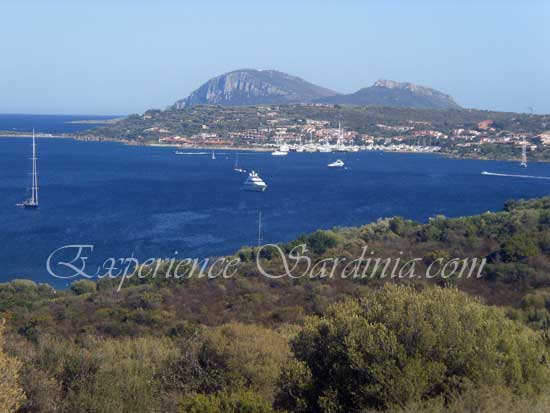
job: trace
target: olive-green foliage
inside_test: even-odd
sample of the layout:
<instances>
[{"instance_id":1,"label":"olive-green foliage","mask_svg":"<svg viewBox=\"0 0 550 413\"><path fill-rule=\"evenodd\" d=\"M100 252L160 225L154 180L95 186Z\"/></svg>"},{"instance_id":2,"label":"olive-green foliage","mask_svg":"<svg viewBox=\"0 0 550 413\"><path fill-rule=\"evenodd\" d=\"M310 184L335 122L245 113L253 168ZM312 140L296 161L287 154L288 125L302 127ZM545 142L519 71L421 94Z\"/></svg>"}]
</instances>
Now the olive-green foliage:
<instances>
[{"instance_id":1,"label":"olive-green foliage","mask_svg":"<svg viewBox=\"0 0 550 413\"><path fill-rule=\"evenodd\" d=\"M286 248L289 249L296 245L305 243L308 249L315 254L320 255L326 252L328 249L333 248L337 245L339 240L336 234L332 231L318 230L311 234L306 235L299 238L295 241L291 243Z\"/></svg>"},{"instance_id":2,"label":"olive-green foliage","mask_svg":"<svg viewBox=\"0 0 550 413\"><path fill-rule=\"evenodd\" d=\"M512 262L538 255L540 252L537 245L530 234L523 233L515 235L504 242L500 250L500 254L504 262Z\"/></svg>"},{"instance_id":3,"label":"olive-green foliage","mask_svg":"<svg viewBox=\"0 0 550 413\"><path fill-rule=\"evenodd\" d=\"M332 306L323 318L311 318L290 345L299 363L288 367L282 376L281 390L277 398L277 405L290 411L307 412L333 411L338 412L358 411L362 409L383 409L393 405L401 406L436 396L449 396L454 393L460 393L474 385L505 386L520 396L540 393L548 383L549 375L548 367L542 363L545 349L540 336L518 323L507 319L502 310L484 305L457 290L433 287L417 293L412 287L389 285L381 290L369 294L361 301L349 301Z\"/></svg>"},{"instance_id":4,"label":"olive-green foliage","mask_svg":"<svg viewBox=\"0 0 550 413\"><path fill-rule=\"evenodd\" d=\"M116 340L93 340L87 344L85 351L90 353L82 359L90 361L89 373L85 375L83 381L70 389L66 401L68 411L113 413L158 412L162 410L160 397L162 392L157 376L161 371L167 361L175 355L176 351L171 340L148 337L143 338Z\"/></svg>"},{"instance_id":5,"label":"olive-green foliage","mask_svg":"<svg viewBox=\"0 0 550 413\"><path fill-rule=\"evenodd\" d=\"M291 356L288 342L295 329L291 327L285 329L273 330L254 325L249 325L238 323L231 323L218 327L205 330L201 336L182 342L180 357L172 362L165 380L168 387L172 387L183 393L214 393L220 391L235 391L242 388L253 390L257 394L267 400L272 400L277 380L283 365L287 363Z\"/></svg>"},{"instance_id":6,"label":"olive-green foliage","mask_svg":"<svg viewBox=\"0 0 550 413\"><path fill-rule=\"evenodd\" d=\"M185 396L180 404L179 413L269 413L273 412L271 405L256 394L250 391L241 391L243 390L232 393L222 392L209 395L197 394Z\"/></svg>"},{"instance_id":7,"label":"olive-green foliage","mask_svg":"<svg viewBox=\"0 0 550 413\"><path fill-rule=\"evenodd\" d=\"M177 348L170 339L152 337L116 339L100 339L91 337L78 344L50 336L39 337L38 343L29 349L24 342L18 344L24 366L22 383L32 399L24 405L24 412L38 412L42 413L55 412L99 412L103 413L136 412L162 412L163 392L159 378L169 359L176 358Z\"/></svg>"},{"instance_id":8,"label":"olive-green foliage","mask_svg":"<svg viewBox=\"0 0 550 413\"><path fill-rule=\"evenodd\" d=\"M232 386L242 386L253 390L267 399L272 399L275 385L281 369L288 361L291 356L288 342L292 331L287 329L286 331L276 331L258 326L232 323L211 330L206 333L206 344L211 352L224 359L224 363L229 375Z\"/></svg>"},{"instance_id":9,"label":"olive-green foliage","mask_svg":"<svg viewBox=\"0 0 550 413\"><path fill-rule=\"evenodd\" d=\"M50 299L56 296L56 292L50 285L42 283L35 283L34 281L22 279L17 279L4 283L0 283L0 310L5 310L15 306L20 305L28 307L32 307L33 303L45 299Z\"/></svg>"},{"instance_id":10,"label":"olive-green foliage","mask_svg":"<svg viewBox=\"0 0 550 413\"><path fill-rule=\"evenodd\" d=\"M5 353L3 348L4 344L4 323L3 319L0 323L0 411L3 413L11 413L16 411L25 399L25 395L19 381L21 365L20 361L13 357Z\"/></svg>"},{"instance_id":11,"label":"olive-green foliage","mask_svg":"<svg viewBox=\"0 0 550 413\"><path fill-rule=\"evenodd\" d=\"M432 399L425 401L411 403L403 407L392 407L388 409L387 413L528 413L546 413L550 411L550 396L545 394L538 397L518 398L507 388L502 386L487 386L484 385L472 388L467 391L460 394L454 394L446 401L441 397Z\"/></svg>"},{"instance_id":12,"label":"olive-green foliage","mask_svg":"<svg viewBox=\"0 0 550 413\"><path fill-rule=\"evenodd\" d=\"M90 280L82 279L71 283L70 287L71 291L78 295L95 292L97 289L97 283L94 282Z\"/></svg>"}]
</instances>

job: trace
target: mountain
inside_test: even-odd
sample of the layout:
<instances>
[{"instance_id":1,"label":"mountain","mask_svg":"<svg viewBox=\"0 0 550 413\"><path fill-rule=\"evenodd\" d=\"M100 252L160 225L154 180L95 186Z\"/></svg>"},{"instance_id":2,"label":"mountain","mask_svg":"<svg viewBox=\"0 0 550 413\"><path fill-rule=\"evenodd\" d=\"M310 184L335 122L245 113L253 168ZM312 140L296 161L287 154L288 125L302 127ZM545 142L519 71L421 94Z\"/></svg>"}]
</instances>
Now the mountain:
<instances>
[{"instance_id":1,"label":"mountain","mask_svg":"<svg viewBox=\"0 0 550 413\"><path fill-rule=\"evenodd\" d=\"M323 99L324 103L346 104L353 105L374 105L379 106L402 107L428 108L435 109L460 109L460 106L455 102L451 96L431 88L410 83L387 80L382 79L375 82L372 86L361 89L354 93L331 96Z\"/></svg>"},{"instance_id":2,"label":"mountain","mask_svg":"<svg viewBox=\"0 0 550 413\"><path fill-rule=\"evenodd\" d=\"M461 108L450 96L431 88L408 83L403 83L390 80L379 80L372 85L350 94L340 94L336 92L308 82L298 77L274 70L264 70L244 69L226 73L211 79L198 88L187 97L176 102L171 108L178 109L199 104L236 106L243 105L274 104L307 103L319 103L376 106L403 107L442 109Z\"/></svg>"},{"instance_id":3,"label":"mountain","mask_svg":"<svg viewBox=\"0 0 550 413\"><path fill-rule=\"evenodd\" d=\"M318 101L327 97L338 94L333 91L308 82L298 77L293 76L274 70L264 70L244 69L226 73L211 79L190 94L187 98L178 101L171 107L176 109L199 104L205 104L228 105L232 106L241 105L270 104L303 103Z\"/></svg>"}]
</instances>

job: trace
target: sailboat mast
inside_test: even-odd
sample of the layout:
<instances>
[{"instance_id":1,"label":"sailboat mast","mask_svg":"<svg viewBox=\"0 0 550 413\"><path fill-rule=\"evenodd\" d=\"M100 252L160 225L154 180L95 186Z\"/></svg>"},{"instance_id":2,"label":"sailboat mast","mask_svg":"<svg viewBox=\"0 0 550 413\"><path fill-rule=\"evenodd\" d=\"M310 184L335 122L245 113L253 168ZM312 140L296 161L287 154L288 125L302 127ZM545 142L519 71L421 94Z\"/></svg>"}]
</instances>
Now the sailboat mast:
<instances>
[{"instance_id":1,"label":"sailboat mast","mask_svg":"<svg viewBox=\"0 0 550 413\"><path fill-rule=\"evenodd\" d=\"M261 233L262 227L261 228L262 222L262 214L260 209L259 213L258 228L258 241L257 239L258 246L261 246L262 240L262 231Z\"/></svg>"},{"instance_id":2,"label":"sailboat mast","mask_svg":"<svg viewBox=\"0 0 550 413\"><path fill-rule=\"evenodd\" d=\"M527 144L525 140L524 139L522 146L522 157L521 164L519 164L523 167L527 167L527 152L526 154Z\"/></svg>"},{"instance_id":3,"label":"sailboat mast","mask_svg":"<svg viewBox=\"0 0 550 413\"><path fill-rule=\"evenodd\" d=\"M33 138L32 145L33 149L32 160L32 189L31 187L32 194L31 198L35 204L38 204L38 187L37 166L37 162L36 147L35 136L34 127L33 130Z\"/></svg>"}]
</instances>

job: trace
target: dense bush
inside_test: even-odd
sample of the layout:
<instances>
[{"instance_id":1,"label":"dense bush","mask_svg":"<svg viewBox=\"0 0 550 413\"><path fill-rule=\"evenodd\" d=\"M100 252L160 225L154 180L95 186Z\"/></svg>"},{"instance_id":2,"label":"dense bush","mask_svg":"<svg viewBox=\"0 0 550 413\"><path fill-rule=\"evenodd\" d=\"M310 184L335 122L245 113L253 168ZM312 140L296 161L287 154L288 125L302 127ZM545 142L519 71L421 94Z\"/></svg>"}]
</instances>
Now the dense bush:
<instances>
[{"instance_id":1,"label":"dense bush","mask_svg":"<svg viewBox=\"0 0 550 413\"><path fill-rule=\"evenodd\" d=\"M228 393L222 392L210 395L197 394L186 396L181 402L179 412L182 413L272 413L273 409L268 401L264 400L254 393L249 391L240 391L233 393Z\"/></svg>"},{"instance_id":2,"label":"dense bush","mask_svg":"<svg viewBox=\"0 0 550 413\"><path fill-rule=\"evenodd\" d=\"M541 362L546 351L540 336L518 323L507 319L501 310L485 306L464 294L452 289L430 288L419 293L410 287L390 285L381 290L369 294L361 301L350 301L332 306L324 317L311 319L290 345L298 361L288 368L282 375L281 390L277 398L278 406L295 412L354 411L402 406L437 396L447 397L467 390L474 385L505 386L520 396L540 393L549 382L549 368Z\"/></svg>"},{"instance_id":3,"label":"dense bush","mask_svg":"<svg viewBox=\"0 0 550 413\"><path fill-rule=\"evenodd\" d=\"M96 292L97 288L97 284L94 282L90 280L82 279L84 280L80 280L73 282L70 286L70 290L77 295Z\"/></svg>"},{"instance_id":4,"label":"dense bush","mask_svg":"<svg viewBox=\"0 0 550 413\"><path fill-rule=\"evenodd\" d=\"M11 413L16 411L24 400L25 396L19 382L19 379L21 364L18 360L6 354L3 349L4 341L4 321L1 321L0 326L0 411L3 413Z\"/></svg>"}]
</instances>

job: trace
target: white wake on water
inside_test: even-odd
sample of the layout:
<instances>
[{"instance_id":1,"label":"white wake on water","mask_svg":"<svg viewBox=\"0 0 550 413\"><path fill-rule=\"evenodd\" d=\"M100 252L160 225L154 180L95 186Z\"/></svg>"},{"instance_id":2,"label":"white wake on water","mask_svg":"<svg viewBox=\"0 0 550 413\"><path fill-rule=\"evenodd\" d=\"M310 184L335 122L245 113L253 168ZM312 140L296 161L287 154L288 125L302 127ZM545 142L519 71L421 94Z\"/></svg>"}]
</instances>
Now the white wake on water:
<instances>
[{"instance_id":1,"label":"white wake on water","mask_svg":"<svg viewBox=\"0 0 550 413\"><path fill-rule=\"evenodd\" d=\"M484 171L480 174L485 175L495 176L506 177L522 178L533 179L537 179L550 180L550 177L542 176L523 175L517 174L510 174L496 173Z\"/></svg>"}]
</instances>

